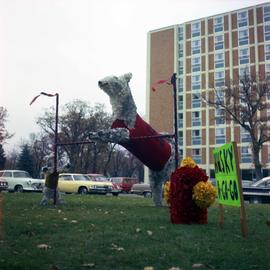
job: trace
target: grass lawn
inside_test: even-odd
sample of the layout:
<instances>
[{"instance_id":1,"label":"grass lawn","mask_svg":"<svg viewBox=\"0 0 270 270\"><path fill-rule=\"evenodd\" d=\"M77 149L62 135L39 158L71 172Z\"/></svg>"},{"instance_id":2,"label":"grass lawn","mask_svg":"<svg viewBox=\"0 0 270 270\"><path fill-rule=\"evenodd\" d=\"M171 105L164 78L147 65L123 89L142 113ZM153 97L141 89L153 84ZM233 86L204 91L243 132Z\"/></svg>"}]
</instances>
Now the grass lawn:
<instances>
[{"instance_id":1,"label":"grass lawn","mask_svg":"<svg viewBox=\"0 0 270 270\"><path fill-rule=\"evenodd\" d=\"M265 270L270 269L270 227L267 223L270 219L270 205L247 205L246 209L247 215L249 234L247 238L242 238L239 221L239 208L225 207L225 223L222 230L218 225L218 205L212 206L209 210L209 223L205 225L171 225L168 207L154 208L151 199L139 197L89 195L85 196L75 195L63 195L66 204L59 206L38 206L42 195L29 193L20 194L10 193L1 193L0 234L0 269L17 270L24 269L37 270L41 269L48 270L53 265L57 265L60 270L93 269L105 270L114 269L143 269L148 266L152 266L156 270L165 270L178 266L181 270L196 269L214 269L231 270L235 269L252 270Z\"/></svg>"}]
</instances>

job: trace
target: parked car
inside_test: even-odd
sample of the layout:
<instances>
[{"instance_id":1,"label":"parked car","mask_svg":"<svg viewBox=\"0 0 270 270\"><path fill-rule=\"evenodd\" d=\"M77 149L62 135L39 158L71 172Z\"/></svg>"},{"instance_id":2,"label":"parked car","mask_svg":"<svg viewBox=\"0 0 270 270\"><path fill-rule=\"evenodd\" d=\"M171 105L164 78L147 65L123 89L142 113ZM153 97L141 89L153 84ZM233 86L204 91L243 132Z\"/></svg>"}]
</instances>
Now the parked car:
<instances>
[{"instance_id":1,"label":"parked car","mask_svg":"<svg viewBox=\"0 0 270 270\"><path fill-rule=\"evenodd\" d=\"M90 180L90 179L87 175L75 173L60 173L59 176L58 187L60 192L73 193L86 194L90 193L97 194L106 194L110 192L111 192L111 187L105 183Z\"/></svg>"},{"instance_id":2,"label":"parked car","mask_svg":"<svg viewBox=\"0 0 270 270\"><path fill-rule=\"evenodd\" d=\"M111 176L110 181L116 185L118 189L122 192L130 193L131 189L134 184L139 183L139 180L137 178L125 177L112 177Z\"/></svg>"},{"instance_id":3,"label":"parked car","mask_svg":"<svg viewBox=\"0 0 270 270\"><path fill-rule=\"evenodd\" d=\"M8 190L8 182L0 177L0 192L3 191Z\"/></svg>"},{"instance_id":4,"label":"parked car","mask_svg":"<svg viewBox=\"0 0 270 270\"><path fill-rule=\"evenodd\" d=\"M152 197L152 192L150 186L150 184L148 183L136 183L138 184L134 184L131 189L131 193L133 194L142 195L145 197Z\"/></svg>"},{"instance_id":5,"label":"parked car","mask_svg":"<svg viewBox=\"0 0 270 270\"><path fill-rule=\"evenodd\" d=\"M121 191L122 190L118 189L118 186L113 183L105 176L101 174L87 174L87 175L90 179L92 181L98 182L102 182L104 184L108 185L111 189L111 191L112 195L117 196L118 196Z\"/></svg>"},{"instance_id":6,"label":"parked car","mask_svg":"<svg viewBox=\"0 0 270 270\"><path fill-rule=\"evenodd\" d=\"M250 181L250 184L248 185L243 186L243 193L244 199L245 201L249 201L251 203L270 203L270 177L265 177L260 180L253 182Z\"/></svg>"},{"instance_id":7,"label":"parked car","mask_svg":"<svg viewBox=\"0 0 270 270\"><path fill-rule=\"evenodd\" d=\"M41 192L43 188L44 184L44 179L32 179L28 172L21 170L3 170L1 171L0 172L0 178L8 183L8 190L11 191L17 192L30 191L36 191Z\"/></svg>"}]
</instances>

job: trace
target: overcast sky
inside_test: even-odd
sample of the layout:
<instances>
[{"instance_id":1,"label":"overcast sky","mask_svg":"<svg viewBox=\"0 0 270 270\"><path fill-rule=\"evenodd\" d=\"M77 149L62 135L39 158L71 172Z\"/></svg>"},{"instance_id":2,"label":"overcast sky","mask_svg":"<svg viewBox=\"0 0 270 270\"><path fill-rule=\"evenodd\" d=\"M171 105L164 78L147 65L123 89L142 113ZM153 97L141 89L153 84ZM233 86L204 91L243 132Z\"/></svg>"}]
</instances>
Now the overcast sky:
<instances>
[{"instance_id":1,"label":"overcast sky","mask_svg":"<svg viewBox=\"0 0 270 270\"><path fill-rule=\"evenodd\" d=\"M4 106L8 111L8 121L6 125L7 130L15 135L4 148L9 149L16 147L23 137L27 139L31 132L37 132L38 128L35 122L38 116L42 114L43 110L55 104L55 98L40 97L31 107L29 103L33 97L43 91L50 93L59 93L60 105L76 99L97 103L104 103L110 112L109 99L98 87L96 82L102 77L113 74L118 75L131 71L133 75L130 85L139 113L143 115L145 111L147 33L152 30L188 21L266 2L257 0L97 0L0 0L0 106Z\"/></svg>"}]
</instances>

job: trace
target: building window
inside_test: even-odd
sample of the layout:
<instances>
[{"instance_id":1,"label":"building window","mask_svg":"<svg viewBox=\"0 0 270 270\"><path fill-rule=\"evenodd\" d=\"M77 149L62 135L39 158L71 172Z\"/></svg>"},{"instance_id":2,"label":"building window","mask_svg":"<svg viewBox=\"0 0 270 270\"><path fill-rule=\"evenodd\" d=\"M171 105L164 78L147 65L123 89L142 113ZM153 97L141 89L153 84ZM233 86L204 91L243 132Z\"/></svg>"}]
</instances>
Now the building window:
<instances>
[{"instance_id":1,"label":"building window","mask_svg":"<svg viewBox=\"0 0 270 270\"><path fill-rule=\"evenodd\" d=\"M215 56L215 68L223 68L225 64L224 61L224 52L218 52L220 53L216 53Z\"/></svg>"},{"instance_id":2,"label":"building window","mask_svg":"<svg viewBox=\"0 0 270 270\"><path fill-rule=\"evenodd\" d=\"M193 40L191 44L192 50L192 54L199 54L201 50L201 41L199 40Z\"/></svg>"},{"instance_id":3,"label":"building window","mask_svg":"<svg viewBox=\"0 0 270 270\"><path fill-rule=\"evenodd\" d=\"M269 22L270 20L270 6L266 6L263 8L264 12L264 22Z\"/></svg>"},{"instance_id":4,"label":"building window","mask_svg":"<svg viewBox=\"0 0 270 270\"><path fill-rule=\"evenodd\" d=\"M183 131L179 131L178 136L180 146L181 145L183 145Z\"/></svg>"},{"instance_id":5,"label":"building window","mask_svg":"<svg viewBox=\"0 0 270 270\"><path fill-rule=\"evenodd\" d=\"M245 78L250 76L250 70L248 66L244 67L240 67L239 70L239 79L241 80L245 79Z\"/></svg>"},{"instance_id":6,"label":"building window","mask_svg":"<svg viewBox=\"0 0 270 270\"><path fill-rule=\"evenodd\" d=\"M178 127L181 128L183 127L183 113L179 113L178 116Z\"/></svg>"},{"instance_id":7,"label":"building window","mask_svg":"<svg viewBox=\"0 0 270 270\"><path fill-rule=\"evenodd\" d=\"M221 125L225 124L225 113L224 109L217 108L216 110L215 108L215 119L216 125Z\"/></svg>"},{"instance_id":8,"label":"building window","mask_svg":"<svg viewBox=\"0 0 270 270\"><path fill-rule=\"evenodd\" d=\"M242 127L240 128L240 132L241 142L243 143L247 143L251 142L251 140L249 132L247 132L247 130Z\"/></svg>"},{"instance_id":9,"label":"building window","mask_svg":"<svg viewBox=\"0 0 270 270\"><path fill-rule=\"evenodd\" d=\"M199 90L201 87L201 79L200 77L202 76L198 75L193 75L192 78L192 90Z\"/></svg>"},{"instance_id":10,"label":"building window","mask_svg":"<svg viewBox=\"0 0 270 270\"><path fill-rule=\"evenodd\" d=\"M178 35L179 41L183 41L184 34L184 30L183 27L179 27L178 30Z\"/></svg>"},{"instance_id":11,"label":"building window","mask_svg":"<svg viewBox=\"0 0 270 270\"><path fill-rule=\"evenodd\" d=\"M238 33L238 45L240 46L247 45L249 44L248 35L248 30L246 29L244 30L239 30Z\"/></svg>"},{"instance_id":12,"label":"building window","mask_svg":"<svg viewBox=\"0 0 270 270\"><path fill-rule=\"evenodd\" d=\"M241 65L250 63L249 62L249 48L241 48L243 49L239 49L239 64Z\"/></svg>"},{"instance_id":13,"label":"building window","mask_svg":"<svg viewBox=\"0 0 270 270\"><path fill-rule=\"evenodd\" d=\"M178 98L178 108L179 110L183 110L183 95L179 95Z\"/></svg>"},{"instance_id":14,"label":"building window","mask_svg":"<svg viewBox=\"0 0 270 270\"><path fill-rule=\"evenodd\" d=\"M215 73L215 87L221 87L225 85L225 72L223 71L218 71L216 72Z\"/></svg>"},{"instance_id":15,"label":"building window","mask_svg":"<svg viewBox=\"0 0 270 270\"><path fill-rule=\"evenodd\" d=\"M196 162L194 163L200 164L201 162L201 150L199 149L192 149L192 159Z\"/></svg>"},{"instance_id":16,"label":"building window","mask_svg":"<svg viewBox=\"0 0 270 270\"><path fill-rule=\"evenodd\" d=\"M222 103L224 102L225 95L224 97L225 94L223 90L221 89L216 89L215 102Z\"/></svg>"},{"instance_id":17,"label":"building window","mask_svg":"<svg viewBox=\"0 0 270 270\"><path fill-rule=\"evenodd\" d=\"M270 59L270 44L266 44L265 47L265 61L269 61Z\"/></svg>"},{"instance_id":18,"label":"building window","mask_svg":"<svg viewBox=\"0 0 270 270\"><path fill-rule=\"evenodd\" d=\"M197 108L201 107L201 102L200 95L199 93L197 94L192 94L192 108Z\"/></svg>"},{"instance_id":19,"label":"building window","mask_svg":"<svg viewBox=\"0 0 270 270\"><path fill-rule=\"evenodd\" d=\"M201 69L201 58L200 56L198 57L193 57L192 60L192 72L199 72Z\"/></svg>"},{"instance_id":20,"label":"building window","mask_svg":"<svg viewBox=\"0 0 270 270\"><path fill-rule=\"evenodd\" d=\"M265 64L265 72L266 80L270 80L270 64Z\"/></svg>"},{"instance_id":21,"label":"building window","mask_svg":"<svg viewBox=\"0 0 270 270\"><path fill-rule=\"evenodd\" d=\"M219 50L224 48L224 38L223 34L221 35L219 35L215 36L215 50Z\"/></svg>"},{"instance_id":22,"label":"building window","mask_svg":"<svg viewBox=\"0 0 270 270\"><path fill-rule=\"evenodd\" d=\"M200 36L201 32L200 34L201 30L201 23L199 22L195 22L191 24L192 37L196 37Z\"/></svg>"},{"instance_id":23,"label":"building window","mask_svg":"<svg viewBox=\"0 0 270 270\"><path fill-rule=\"evenodd\" d=\"M215 34L217 32L222 32L224 29L224 23L223 16L218 17L214 18L214 30Z\"/></svg>"},{"instance_id":24,"label":"building window","mask_svg":"<svg viewBox=\"0 0 270 270\"><path fill-rule=\"evenodd\" d=\"M270 162L270 145L268 145L268 162Z\"/></svg>"},{"instance_id":25,"label":"building window","mask_svg":"<svg viewBox=\"0 0 270 270\"><path fill-rule=\"evenodd\" d=\"M179 77L178 80L178 92L183 92L183 87L184 89L183 85L184 85L183 81L183 77Z\"/></svg>"},{"instance_id":26,"label":"building window","mask_svg":"<svg viewBox=\"0 0 270 270\"><path fill-rule=\"evenodd\" d=\"M200 111L196 111L192 112L192 126L200 126L201 124Z\"/></svg>"},{"instance_id":27,"label":"building window","mask_svg":"<svg viewBox=\"0 0 270 270\"><path fill-rule=\"evenodd\" d=\"M266 97L267 102L269 103L270 101L270 91L268 91ZM269 108L267 112L268 116L268 122L270 119L270 112ZM270 134L269 133L269 135L270 135Z\"/></svg>"},{"instance_id":28,"label":"building window","mask_svg":"<svg viewBox=\"0 0 270 270\"><path fill-rule=\"evenodd\" d=\"M244 27L248 26L248 12L246 11L241 11L243 12L238 12L237 18L238 28Z\"/></svg>"},{"instance_id":29,"label":"building window","mask_svg":"<svg viewBox=\"0 0 270 270\"><path fill-rule=\"evenodd\" d=\"M180 58L178 62L179 74L182 75L183 74L184 68L184 62L182 58L181 59Z\"/></svg>"},{"instance_id":30,"label":"building window","mask_svg":"<svg viewBox=\"0 0 270 270\"><path fill-rule=\"evenodd\" d=\"M183 158L183 149L179 149L179 159L182 160ZM181 146L182 146L182 145L181 144Z\"/></svg>"},{"instance_id":31,"label":"building window","mask_svg":"<svg viewBox=\"0 0 270 270\"><path fill-rule=\"evenodd\" d=\"M249 147L247 146L242 146L241 149L241 162L244 163L250 163L252 162L252 158Z\"/></svg>"},{"instance_id":32,"label":"building window","mask_svg":"<svg viewBox=\"0 0 270 270\"><path fill-rule=\"evenodd\" d=\"M218 127L220 128L216 128L216 135L215 140L216 138L216 144L225 144L226 140L226 131L225 127Z\"/></svg>"},{"instance_id":33,"label":"building window","mask_svg":"<svg viewBox=\"0 0 270 270\"><path fill-rule=\"evenodd\" d=\"M198 129L194 130L192 130L192 145L200 145L201 143L201 131Z\"/></svg>"},{"instance_id":34,"label":"building window","mask_svg":"<svg viewBox=\"0 0 270 270\"><path fill-rule=\"evenodd\" d=\"M184 47L183 43L179 43L178 47L179 49L178 54L179 52L179 58L183 57L183 47Z\"/></svg>"},{"instance_id":35,"label":"building window","mask_svg":"<svg viewBox=\"0 0 270 270\"><path fill-rule=\"evenodd\" d=\"M270 39L270 25L265 25L264 28L264 37L265 41L269 41Z\"/></svg>"}]
</instances>

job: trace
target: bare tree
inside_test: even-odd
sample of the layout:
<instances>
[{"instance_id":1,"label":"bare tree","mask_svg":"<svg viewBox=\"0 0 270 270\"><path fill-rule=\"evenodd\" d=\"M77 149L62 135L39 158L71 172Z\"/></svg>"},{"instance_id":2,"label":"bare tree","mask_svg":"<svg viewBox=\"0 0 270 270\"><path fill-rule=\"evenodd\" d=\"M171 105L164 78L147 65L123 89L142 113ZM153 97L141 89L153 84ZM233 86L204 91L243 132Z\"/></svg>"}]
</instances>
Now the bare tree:
<instances>
[{"instance_id":1,"label":"bare tree","mask_svg":"<svg viewBox=\"0 0 270 270\"><path fill-rule=\"evenodd\" d=\"M13 134L11 134L7 131L5 127L5 123L7 120L8 115L7 110L3 107L0 106L0 144L3 144L5 141L13 136Z\"/></svg>"},{"instance_id":2,"label":"bare tree","mask_svg":"<svg viewBox=\"0 0 270 270\"><path fill-rule=\"evenodd\" d=\"M203 101L217 109L221 110L222 114L220 115L224 120L231 121L239 125L250 135L251 141L250 145L253 159L253 163L255 168L256 178L258 180L262 178L262 167L260 159L260 152L264 143L270 141L268 121L269 117L267 114L267 109L269 105L267 101L267 95L269 98L269 81L266 80L258 75L253 76L245 72L240 79L240 83L234 83L230 82L230 84L225 86L224 89L216 89L210 90L207 94L202 96Z\"/></svg>"},{"instance_id":3,"label":"bare tree","mask_svg":"<svg viewBox=\"0 0 270 270\"><path fill-rule=\"evenodd\" d=\"M89 140L89 131L97 131L107 129L110 127L111 119L108 113L104 109L104 105L98 104L92 107L87 103L80 100L76 100L63 105L59 119L59 143L74 142L80 142ZM91 144L80 144L64 145L58 148L67 158L70 164L70 170L76 172L87 173L85 172L99 173L103 172L104 166L108 161L110 148L109 144L99 143ZM55 112L53 108L46 111L44 115L38 119L37 123L42 128L43 132L49 136L54 136L54 130Z\"/></svg>"}]
</instances>

